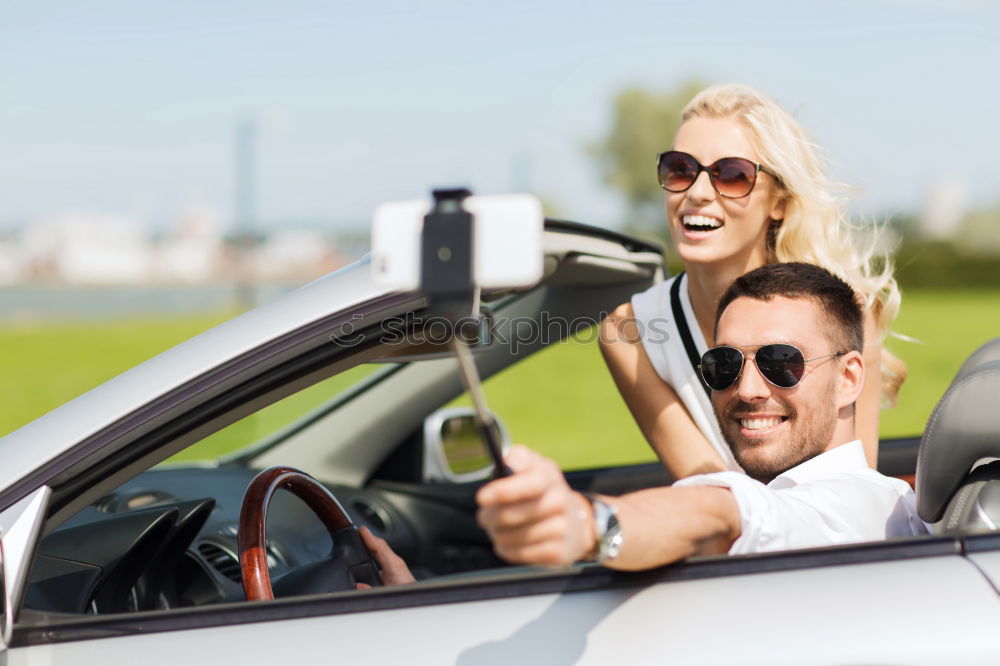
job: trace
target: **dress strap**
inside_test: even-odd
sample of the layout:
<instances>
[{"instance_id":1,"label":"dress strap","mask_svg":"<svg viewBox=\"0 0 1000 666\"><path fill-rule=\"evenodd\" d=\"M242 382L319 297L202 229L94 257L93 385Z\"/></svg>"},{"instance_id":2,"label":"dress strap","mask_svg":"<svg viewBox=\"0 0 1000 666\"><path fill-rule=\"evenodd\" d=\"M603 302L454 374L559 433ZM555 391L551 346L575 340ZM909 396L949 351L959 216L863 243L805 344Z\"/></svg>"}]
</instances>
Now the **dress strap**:
<instances>
[{"instance_id":1,"label":"dress strap","mask_svg":"<svg viewBox=\"0 0 1000 666\"><path fill-rule=\"evenodd\" d=\"M676 326L685 350L699 383L711 400L711 394L710 390L703 380L699 369L700 359L681 305L680 296L680 286L685 273L681 272L676 278L671 285L670 293L671 307Z\"/></svg>"}]
</instances>

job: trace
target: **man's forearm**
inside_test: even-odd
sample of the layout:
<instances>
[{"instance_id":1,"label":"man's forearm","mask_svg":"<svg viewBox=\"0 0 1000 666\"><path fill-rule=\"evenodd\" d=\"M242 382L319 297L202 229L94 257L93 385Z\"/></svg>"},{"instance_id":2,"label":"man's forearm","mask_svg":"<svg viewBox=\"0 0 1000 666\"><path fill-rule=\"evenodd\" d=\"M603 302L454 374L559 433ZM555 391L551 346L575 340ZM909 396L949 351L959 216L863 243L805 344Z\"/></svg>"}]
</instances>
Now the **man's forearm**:
<instances>
[{"instance_id":1,"label":"man's forearm","mask_svg":"<svg viewBox=\"0 0 1000 666\"><path fill-rule=\"evenodd\" d=\"M721 554L727 552L740 533L740 518L737 504L731 492L726 488L704 486L683 488L657 488L635 492L624 496L603 498L616 507L623 538L622 547L618 556L605 562L606 566L622 570L638 570L651 568L700 554Z\"/></svg>"},{"instance_id":2,"label":"man's forearm","mask_svg":"<svg viewBox=\"0 0 1000 666\"><path fill-rule=\"evenodd\" d=\"M496 553L509 562L558 567L595 556L597 536L593 510L589 499L569 487L562 472L554 462L522 446L514 446L505 460L515 474L487 483L477 493L479 524L490 534ZM740 534L740 518L737 503L728 489L707 486L677 488L658 488L603 499L617 509L623 543L618 555L604 562L607 566L625 570L651 568L696 554L725 553Z\"/></svg>"}]
</instances>

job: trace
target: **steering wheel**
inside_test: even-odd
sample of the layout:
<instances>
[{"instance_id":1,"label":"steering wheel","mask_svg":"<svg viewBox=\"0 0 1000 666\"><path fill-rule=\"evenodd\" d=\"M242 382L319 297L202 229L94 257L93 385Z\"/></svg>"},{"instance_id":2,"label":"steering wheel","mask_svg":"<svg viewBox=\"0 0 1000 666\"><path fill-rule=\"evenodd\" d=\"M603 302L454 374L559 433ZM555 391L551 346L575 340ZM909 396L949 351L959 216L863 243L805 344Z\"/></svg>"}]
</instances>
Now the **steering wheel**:
<instances>
[{"instance_id":1,"label":"steering wheel","mask_svg":"<svg viewBox=\"0 0 1000 666\"><path fill-rule=\"evenodd\" d=\"M334 543L331 559L317 566L304 567L298 574L300 588L316 587L314 579L323 578L325 586L337 589L353 589L358 581L374 586L382 585L377 566L350 517L333 494L309 475L290 467L274 467L261 472L251 481L243 498L238 529L239 556L243 585L247 600L269 600L274 598L267 560L265 534L265 520L268 506L274 492L280 488L285 488L304 501L320 519L329 531Z\"/></svg>"}]
</instances>

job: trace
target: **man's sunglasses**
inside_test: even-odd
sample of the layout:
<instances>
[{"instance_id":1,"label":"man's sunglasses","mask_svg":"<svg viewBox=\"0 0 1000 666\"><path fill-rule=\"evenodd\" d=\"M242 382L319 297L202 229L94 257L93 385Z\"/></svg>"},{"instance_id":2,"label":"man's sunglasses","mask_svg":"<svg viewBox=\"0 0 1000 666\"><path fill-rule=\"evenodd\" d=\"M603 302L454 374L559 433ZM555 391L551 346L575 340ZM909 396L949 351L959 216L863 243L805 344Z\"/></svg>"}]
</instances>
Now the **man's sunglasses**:
<instances>
[{"instance_id":1,"label":"man's sunglasses","mask_svg":"<svg viewBox=\"0 0 1000 666\"><path fill-rule=\"evenodd\" d=\"M825 358L843 355L847 351L840 351L807 359L799 349L791 345L778 343L761 346L751 355L761 375L771 384L780 388L792 388L800 382L804 374L806 363ZM710 349L702 356L701 363L698 367L707 386L714 391L726 390L736 383L741 375L747 356L739 348L728 346L721 346Z\"/></svg>"},{"instance_id":2,"label":"man's sunglasses","mask_svg":"<svg viewBox=\"0 0 1000 666\"><path fill-rule=\"evenodd\" d=\"M722 158L707 166L701 165L692 155L679 151L670 150L659 154L657 160L658 179L662 188L667 191L677 193L686 191L693 185L702 171L708 172L711 183L718 194L727 198L742 198L748 196L755 186L758 172L762 171L774 177L773 173L762 165L743 158L733 157Z\"/></svg>"}]
</instances>

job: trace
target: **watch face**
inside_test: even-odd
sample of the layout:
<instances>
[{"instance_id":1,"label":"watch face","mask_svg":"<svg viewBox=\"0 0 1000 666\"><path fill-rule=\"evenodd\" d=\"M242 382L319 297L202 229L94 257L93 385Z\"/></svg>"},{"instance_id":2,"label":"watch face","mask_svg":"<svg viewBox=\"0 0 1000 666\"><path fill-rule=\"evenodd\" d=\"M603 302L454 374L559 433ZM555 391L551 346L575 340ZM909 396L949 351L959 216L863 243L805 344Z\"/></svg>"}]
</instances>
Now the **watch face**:
<instances>
[{"instance_id":1,"label":"watch face","mask_svg":"<svg viewBox=\"0 0 1000 666\"><path fill-rule=\"evenodd\" d=\"M620 525L617 519L616 512L612 509L600 540L598 559L599 562L607 561L616 557L620 552L623 541Z\"/></svg>"},{"instance_id":2,"label":"watch face","mask_svg":"<svg viewBox=\"0 0 1000 666\"><path fill-rule=\"evenodd\" d=\"M623 542L623 538L619 530L614 533L614 535L610 535L605 544L602 544L602 560L608 560L616 558L620 552Z\"/></svg>"},{"instance_id":3,"label":"watch face","mask_svg":"<svg viewBox=\"0 0 1000 666\"><path fill-rule=\"evenodd\" d=\"M617 518L617 511L615 507L605 502L593 494L585 493L592 504L594 515L594 524L597 541L596 547L597 553L596 561L600 563L614 558L619 554L623 541L620 525Z\"/></svg>"}]
</instances>

